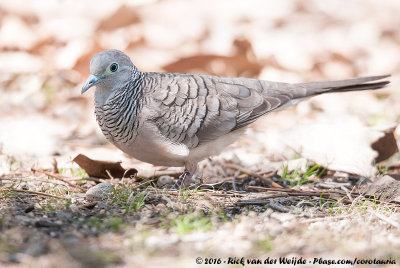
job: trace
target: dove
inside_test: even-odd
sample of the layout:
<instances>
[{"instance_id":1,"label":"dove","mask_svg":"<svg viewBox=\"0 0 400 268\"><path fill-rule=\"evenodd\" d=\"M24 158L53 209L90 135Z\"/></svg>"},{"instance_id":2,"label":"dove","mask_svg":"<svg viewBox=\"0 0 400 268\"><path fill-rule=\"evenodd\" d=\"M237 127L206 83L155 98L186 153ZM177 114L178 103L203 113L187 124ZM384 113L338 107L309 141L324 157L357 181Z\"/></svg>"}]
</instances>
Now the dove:
<instances>
[{"instance_id":1,"label":"dove","mask_svg":"<svg viewBox=\"0 0 400 268\"><path fill-rule=\"evenodd\" d=\"M93 56L90 63L90 75L82 89L81 94L95 86L94 99L96 120L108 141L127 154L137 159L154 165L185 168L177 183L177 187L185 187L197 182L196 176L199 162L208 157L221 153L224 148L238 139L250 124L265 115L310 97L326 93L379 89L388 84L385 80L389 75L363 77L341 80L301 83L274 82L249 78L235 78L196 74L144 72L139 71L126 54L117 50L105 50Z\"/></svg>"}]
</instances>

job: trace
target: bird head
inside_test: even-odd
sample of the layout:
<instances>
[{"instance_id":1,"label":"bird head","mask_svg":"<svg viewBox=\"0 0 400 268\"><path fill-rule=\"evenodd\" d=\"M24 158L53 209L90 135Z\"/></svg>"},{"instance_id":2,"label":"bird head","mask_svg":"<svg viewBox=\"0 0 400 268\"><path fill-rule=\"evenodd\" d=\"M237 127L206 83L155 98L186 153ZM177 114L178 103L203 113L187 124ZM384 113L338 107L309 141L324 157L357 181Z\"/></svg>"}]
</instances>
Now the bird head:
<instances>
[{"instance_id":1,"label":"bird head","mask_svg":"<svg viewBox=\"0 0 400 268\"><path fill-rule=\"evenodd\" d=\"M111 91L116 88L123 85L130 79L132 68L136 69L128 56L122 52L117 50L106 50L97 54L91 59L90 66L90 75L83 87L81 92L82 94L94 86L103 90Z\"/></svg>"}]
</instances>

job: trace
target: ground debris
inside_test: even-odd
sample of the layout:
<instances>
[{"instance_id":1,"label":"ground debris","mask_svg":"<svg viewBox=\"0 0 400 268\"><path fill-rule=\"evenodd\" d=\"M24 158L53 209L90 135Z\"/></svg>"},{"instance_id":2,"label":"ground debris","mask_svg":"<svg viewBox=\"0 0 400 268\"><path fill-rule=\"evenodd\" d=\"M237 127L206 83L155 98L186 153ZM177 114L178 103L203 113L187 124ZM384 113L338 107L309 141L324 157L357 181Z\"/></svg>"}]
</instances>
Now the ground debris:
<instances>
[{"instance_id":1,"label":"ground debris","mask_svg":"<svg viewBox=\"0 0 400 268\"><path fill-rule=\"evenodd\" d=\"M107 182L103 182L103 183L98 184L87 191L85 197L88 201L97 201L106 199L108 196L108 195L112 193L114 188L112 184Z\"/></svg>"},{"instance_id":2,"label":"ground debris","mask_svg":"<svg viewBox=\"0 0 400 268\"><path fill-rule=\"evenodd\" d=\"M93 160L82 154L80 154L73 159L74 163L75 162L82 168L86 171L89 176L97 178L104 178L108 179L113 178L129 178L137 174L137 170L133 168L129 169L125 169L121 166L121 162L113 162L107 161Z\"/></svg>"},{"instance_id":3,"label":"ground debris","mask_svg":"<svg viewBox=\"0 0 400 268\"><path fill-rule=\"evenodd\" d=\"M372 196L380 200L382 200L400 203L400 182L392 177L391 175L386 175L374 181L371 185L367 186L367 190L365 191L365 195Z\"/></svg>"}]
</instances>

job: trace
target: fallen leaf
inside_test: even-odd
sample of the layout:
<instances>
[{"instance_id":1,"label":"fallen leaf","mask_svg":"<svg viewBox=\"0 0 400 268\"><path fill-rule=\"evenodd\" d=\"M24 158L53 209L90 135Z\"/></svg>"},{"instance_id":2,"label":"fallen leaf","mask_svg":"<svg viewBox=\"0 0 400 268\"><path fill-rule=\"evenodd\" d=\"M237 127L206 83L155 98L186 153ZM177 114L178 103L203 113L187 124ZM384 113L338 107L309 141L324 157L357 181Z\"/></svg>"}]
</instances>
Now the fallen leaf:
<instances>
[{"instance_id":1,"label":"fallen leaf","mask_svg":"<svg viewBox=\"0 0 400 268\"><path fill-rule=\"evenodd\" d=\"M377 153L378 151L378 155L375 159L375 162L378 163L389 158L390 157L398 151L397 143L395 138L394 133L395 128L391 128L384 131L384 135L373 143L371 146Z\"/></svg>"},{"instance_id":2,"label":"fallen leaf","mask_svg":"<svg viewBox=\"0 0 400 268\"><path fill-rule=\"evenodd\" d=\"M199 73L199 72L210 73L222 76L226 75L231 76L236 76L257 77L263 67L259 64L254 62L250 62L246 57L240 56L222 56L209 54L207 55L196 55L188 57L182 58L176 61L166 65L162 68L167 72L185 72L192 73L190 72Z\"/></svg>"},{"instance_id":3,"label":"fallen leaf","mask_svg":"<svg viewBox=\"0 0 400 268\"><path fill-rule=\"evenodd\" d=\"M129 169L125 169L121 166L121 162L114 162L95 160L91 159L83 154L80 154L72 160L79 165L79 166L85 170L90 177L103 178L109 179L110 177L107 172L108 171L110 175L114 178L128 178L137 174L137 170L133 168Z\"/></svg>"},{"instance_id":4,"label":"fallen leaf","mask_svg":"<svg viewBox=\"0 0 400 268\"><path fill-rule=\"evenodd\" d=\"M200 72L209 73L222 76L233 76L254 77L258 77L261 71L263 66L257 62L250 41L243 39L235 39L233 42L233 56L225 56L214 54L200 54L182 58L176 61L163 66L163 69L168 72L192 72L196 73Z\"/></svg>"}]
</instances>

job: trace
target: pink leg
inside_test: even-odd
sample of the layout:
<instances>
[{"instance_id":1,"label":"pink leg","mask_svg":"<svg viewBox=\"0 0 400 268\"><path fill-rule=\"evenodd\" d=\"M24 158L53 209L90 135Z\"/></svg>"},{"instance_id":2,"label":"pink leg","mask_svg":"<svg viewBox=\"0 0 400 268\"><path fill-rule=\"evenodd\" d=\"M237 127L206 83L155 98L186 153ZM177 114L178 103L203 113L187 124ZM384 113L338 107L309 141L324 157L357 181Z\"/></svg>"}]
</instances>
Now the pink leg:
<instances>
[{"instance_id":1,"label":"pink leg","mask_svg":"<svg viewBox=\"0 0 400 268\"><path fill-rule=\"evenodd\" d=\"M178 188L185 187L198 183L198 182L196 179L197 163L195 164L186 164L185 169L181 176L179 178L174 187L174 188Z\"/></svg>"}]
</instances>

